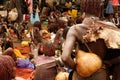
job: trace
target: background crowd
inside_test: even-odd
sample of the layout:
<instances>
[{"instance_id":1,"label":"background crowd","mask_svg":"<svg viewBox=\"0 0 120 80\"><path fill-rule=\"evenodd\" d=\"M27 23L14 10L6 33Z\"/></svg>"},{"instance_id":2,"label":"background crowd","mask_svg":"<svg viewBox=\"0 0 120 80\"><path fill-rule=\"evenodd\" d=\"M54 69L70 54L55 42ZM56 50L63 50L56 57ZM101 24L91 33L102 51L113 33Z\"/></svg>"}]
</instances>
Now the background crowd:
<instances>
[{"instance_id":1,"label":"background crowd","mask_svg":"<svg viewBox=\"0 0 120 80\"><path fill-rule=\"evenodd\" d=\"M85 5L85 0L65 0L67 1L61 0L50 0L52 1L44 0L8 0L8 2L3 6L5 7L1 10L6 10L7 12L7 16L0 15L0 51L1 57L0 55L1 60L0 64L5 64L4 66L0 65L3 69L3 71L0 71L0 79L5 80L9 80L14 79L16 74L15 72L16 68L28 68L32 69L34 73L30 76L29 80L54 80L57 73L61 71L68 73L72 70L71 68L64 65L61 66L57 61L57 65L56 63L56 59L62 55L63 49L64 47L67 34L70 28L77 24L81 24L83 20L86 14L86 13L93 14L101 20L103 21L110 22L114 24L116 28L120 29L120 22L119 11L115 11L111 9L111 12L107 12L105 11L107 8L109 4L108 3L112 1L110 0L104 0L106 1L101 0L97 0L89 1ZM22 48L16 48L15 41L14 42L15 38L22 45L18 46ZM76 49L73 49L72 53L75 54L74 50ZM9 75L6 78L5 75ZM27 38L29 40L24 40ZM25 49L23 52L21 50ZM9 56L3 56L5 55L9 55ZM4 58L5 57L6 61L5 62ZM5 67L9 67L7 68L5 70ZM71 56L74 57L74 55ZM10 64L11 66L8 65ZM59 69L57 68L60 67ZM68 74L67 77L68 79Z\"/></svg>"}]
</instances>

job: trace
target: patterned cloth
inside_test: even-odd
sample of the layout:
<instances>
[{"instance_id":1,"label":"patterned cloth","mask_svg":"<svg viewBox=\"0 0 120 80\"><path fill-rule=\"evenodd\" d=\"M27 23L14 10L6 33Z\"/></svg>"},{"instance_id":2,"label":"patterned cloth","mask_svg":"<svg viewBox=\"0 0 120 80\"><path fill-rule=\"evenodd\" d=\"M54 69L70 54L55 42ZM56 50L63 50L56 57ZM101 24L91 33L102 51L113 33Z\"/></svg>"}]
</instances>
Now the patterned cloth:
<instances>
[{"instance_id":1,"label":"patterned cloth","mask_svg":"<svg viewBox=\"0 0 120 80\"><path fill-rule=\"evenodd\" d=\"M17 61L17 67L22 68L29 68L34 69L35 67L33 66L35 65L31 63L29 59L24 59L18 58Z\"/></svg>"},{"instance_id":2,"label":"patterned cloth","mask_svg":"<svg viewBox=\"0 0 120 80\"><path fill-rule=\"evenodd\" d=\"M44 55L49 56L54 56L55 54L55 48L52 42L50 41L46 42L41 43L41 51Z\"/></svg>"}]
</instances>

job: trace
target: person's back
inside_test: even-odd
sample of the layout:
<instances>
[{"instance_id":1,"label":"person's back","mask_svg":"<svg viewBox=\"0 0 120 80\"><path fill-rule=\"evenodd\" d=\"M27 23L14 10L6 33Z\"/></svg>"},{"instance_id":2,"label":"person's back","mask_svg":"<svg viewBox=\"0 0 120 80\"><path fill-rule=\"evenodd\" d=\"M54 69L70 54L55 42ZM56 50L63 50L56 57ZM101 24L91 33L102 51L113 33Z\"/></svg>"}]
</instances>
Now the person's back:
<instances>
[{"instance_id":1,"label":"person's back","mask_svg":"<svg viewBox=\"0 0 120 80\"><path fill-rule=\"evenodd\" d=\"M69 29L68 33L67 34L66 42L64 47L63 52L61 57L63 62L64 62L64 64L70 67L74 70L76 68L75 66L76 64L72 58L70 57L72 53L73 48L76 42L78 42L79 46L79 49L87 52L89 51L88 49L82 41L84 40L82 39L84 38L80 37L86 35L88 30L93 23L93 22L92 18L89 18L89 17L85 19L84 20L82 23L83 24L79 24L75 25ZM88 45L90 50L94 53L98 55L101 59L103 59L106 52L106 47L104 41L101 39L99 39L95 42L90 42L86 44ZM101 80L102 77L102 80L106 80L107 78L107 74L105 69L103 68L101 68L101 69L97 71L97 72L92 75L92 78L91 76L89 77L83 78L85 77L79 76L78 75L75 70L74 74L73 72L73 75L72 80L88 80L86 79L90 80L88 79L95 80ZM96 47L97 46L99 47Z\"/></svg>"},{"instance_id":2,"label":"person's back","mask_svg":"<svg viewBox=\"0 0 120 80\"><path fill-rule=\"evenodd\" d=\"M89 51L86 46L84 42L81 41L84 41L81 37L87 34L87 29L85 29L86 27L86 25L82 24L77 24L79 25L75 25L74 27L69 30L69 34L71 31L76 32L74 34L76 37L76 41L78 42L79 46L80 49L85 51L88 52L89 52ZM102 60L104 57L105 52L106 54L105 50L106 52L106 47L103 39L99 39L95 42L86 42L92 52L97 54L97 55L101 57ZM99 47L96 47L97 46Z\"/></svg>"},{"instance_id":3,"label":"person's back","mask_svg":"<svg viewBox=\"0 0 120 80\"><path fill-rule=\"evenodd\" d=\"M60 60L61 63L66 65L73 69L74 70L76 69L76 62L75 64L74 59L71 58L71 56L73 48L76 44L77 41L79 44L80 50L87 51L88 53L88 50L83 42L83 38L79 37L82 36L86 35L89 30L87 29L91 29L93 28L89 28L93 26L95 20L94 20L92 16L89 16L87 17L83 20L81 24L78 24L71 27L68 32L67 35L65 44L61 58L61 62ZM81 12L85 12L85 14L89 14L94 15L97 17L101 17L102 12L98 9L101 9L101 1L99 0L100 1L94 0L95 1L87 0L82 0L80 6L81 4L80 8ZM73 76L68 80L72 79L70 80L102 80L100 79L105 80L107 80L107 73L106 71L103 67L96 72L90 76L88 77L83 77L77 74L75 70L74 72L73 70ZM96 42L92 42L88 43L87 44L92 52L98 55L101 59L104 58L105 53L105 49L106 47L103 40L99 39L101 40L97 40ZM95 6L90 6L93 5ZM70 74L71 76L71 73Z\"/></svg>"}]
</instances>

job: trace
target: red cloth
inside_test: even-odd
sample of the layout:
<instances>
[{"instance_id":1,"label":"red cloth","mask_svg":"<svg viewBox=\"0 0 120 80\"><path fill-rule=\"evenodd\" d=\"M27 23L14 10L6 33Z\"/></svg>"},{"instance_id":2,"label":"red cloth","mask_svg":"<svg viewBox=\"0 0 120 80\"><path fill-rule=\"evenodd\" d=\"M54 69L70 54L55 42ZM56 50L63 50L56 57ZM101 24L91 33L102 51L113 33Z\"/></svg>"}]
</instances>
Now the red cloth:
<instances>
[{"instance_id":1,"label":"red cloth","mask_svg":"<svg viewBox=\"0 0 120 80\"><path fill-rule=\"evenodd\" d=\"M17 68L16 71L16 77L20 77L25 79L26 80L32 80L34 77L34 70L33 69L23 68Z\"/></svg>"},{"instance_id":2,"label":"red cloth","mask_svg":"<svg viewBox=\"0 0 120 80\"><path fill-rule=\"evenodd\" d=\"M112 0L112 5L114 6L118 6L119 5L119 1L117 0Z\"/></svg>"}]
</instances>

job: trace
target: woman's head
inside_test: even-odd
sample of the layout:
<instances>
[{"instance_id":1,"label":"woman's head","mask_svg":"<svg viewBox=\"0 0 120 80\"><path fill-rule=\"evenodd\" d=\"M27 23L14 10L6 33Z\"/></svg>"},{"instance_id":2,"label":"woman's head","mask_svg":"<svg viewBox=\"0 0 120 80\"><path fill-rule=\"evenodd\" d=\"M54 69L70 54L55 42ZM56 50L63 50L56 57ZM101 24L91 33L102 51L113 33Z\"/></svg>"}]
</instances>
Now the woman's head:
<instances>
[{"instance_id":1,"label":"woman's head","mask_svg":"<svg viewBox=\"0 0 120 80\"><path fill-rule=\"evenodd\" d=\"M119 13L117 12L114 13L114 18L119 18Z\"/></svg>"},{"instance_id":2,"label":"woman's head","mask_svg":"<svg viewBox=\"0 0 120 80\"><path fill-rule=\"evenodd\" d=\"M68 26L73 26L75 24L75 20L72 18L71 17L68 21Z\"/></svg>"},{"instance_id":3,"label":"woman's head","mask_svg":"<svg viewBox=\"0 0 120 80\"><path fill-rule=\"evenodd\" d=\"M0 79L3 80L10 80L14 78L15 78L15 65L14 61L10 56L6 55L1 55L0 58L0 70L1 68L0 73Z\"/></svg>"},{"instance_id":4,"label":"woman's head","mask_svg":"<svg viewBox=\"0 0 120 80\"><path fill-rule=\"evenodd\" d=\"M76 18L76 24L78 24L82 23L83 19L81 16L80 16Z\"/></svg>"},{"instance_id":5,"label":"woman's head","mask_svg":"<svg viewBox=\"0 0 120 80\"><path fill-rule=\"evenodd\" d=\"M16 62L17 58L13 50L14 49L10 47L4 51L3 54L4 55L8 55L12 57L15 62Z\"/></svg>"},{"instance_id":6,"label":"woman's head","mask_svg":"<svg viewBox=\"0 0 120 80\"><path fill-rule=\"evenodd\" d=\"M33 26L40 29L41 31L41 22L40 21L36 21Z\"/></svg>"},{"instance_id":7,"label":"woman's head","mask_svg":"<svg viewBox=\"0 0 120 80\"><path fill-rule=\"evenodd\" d=\"M81 7L80 8L81 12L84 12L88 14L94 15L98 17L100 17L100 16L102 13L102 11L100 10L102 6L102 4L101 6L102 0L94 0L96 1L92 0L81 0L80 5ZM93 6L90 5L95 5Z\"/></svg>"}]
</instances>

